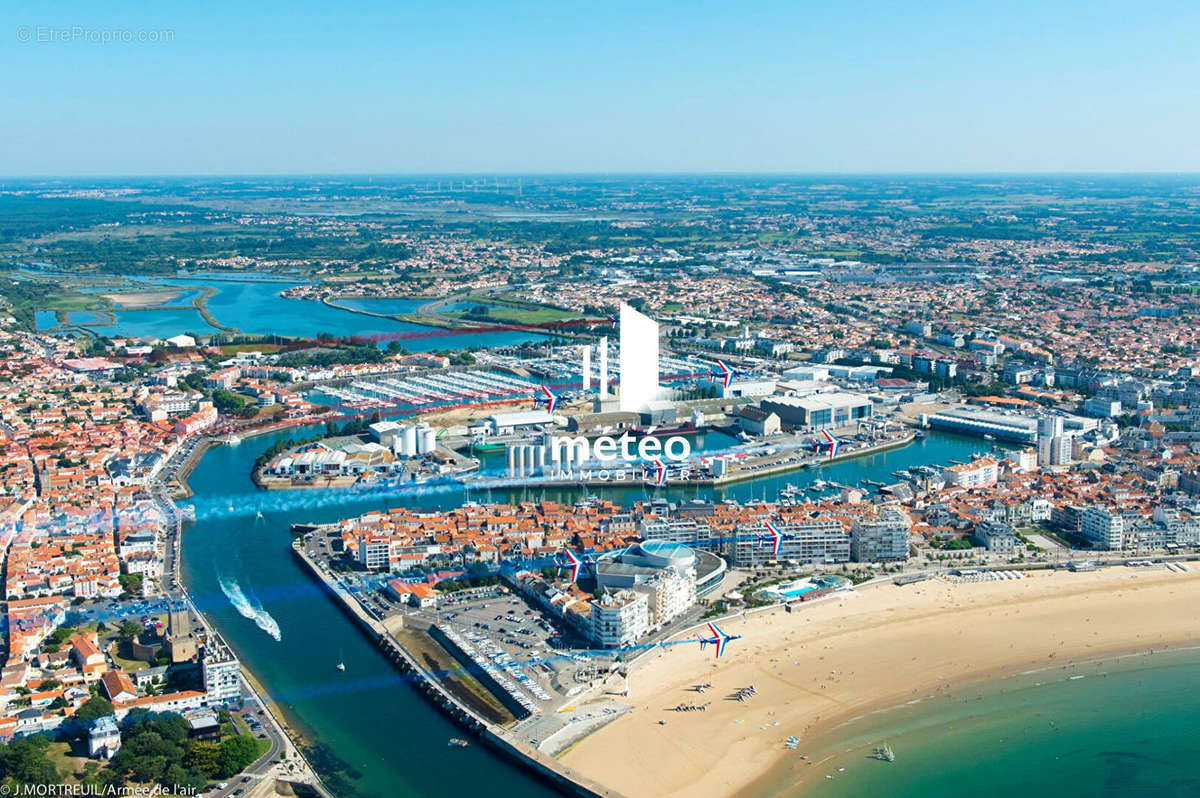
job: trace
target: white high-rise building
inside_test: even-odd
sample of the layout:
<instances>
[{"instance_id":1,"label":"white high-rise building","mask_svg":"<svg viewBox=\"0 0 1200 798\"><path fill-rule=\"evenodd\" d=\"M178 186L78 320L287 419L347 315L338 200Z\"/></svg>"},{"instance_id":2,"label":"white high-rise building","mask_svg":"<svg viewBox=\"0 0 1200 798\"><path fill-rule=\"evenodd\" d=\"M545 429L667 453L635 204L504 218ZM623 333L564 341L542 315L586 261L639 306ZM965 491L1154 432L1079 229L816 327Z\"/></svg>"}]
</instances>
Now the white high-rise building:
<instances>
[{"instance_id":1,"label":"white high-rise building","mask_svg":"<svg viewBox=\"0 0 1200 798\"><path fill-rule=\"evenodd\" d=\"M909 550L909 540L911 532L911 520L904 514L896 510L887 510L880 513L876 519L856 519L851 531L850 549L851 559L858 562L902 561L908 558Z\"/></svg>"},{"instance_id":2,"label":"white high-rise building","mask_svg":"<svg viewBox=\"0 0 1200 798\"><path fill-rule=\"evenodd\" d=\"M598 394L601 399L608 397L608 338L605 336L600 338L599 349L599 377Z\"/></svg>"},{"instance_id":3,"label":"white high-rise building","mask_svg":"<svg viewBox=\"0 0 1200 798\"><path fill-rule=\"evenodd\" d=\"M633 644L643 635L649 631L649 610L647 596L627 590L622 590L614 594L600 598L592 603L590 619L592 639L602 648L614 648Z\"/></svg>"},{"instance_id":4,"label":"white high-rise building","mask_svg":"<svg viewBox=\"0 0 1200 798\"><path fill-rule=\"evenodd\" d=\"M1072 462L1072 449L1073 441L1071 436L1065 434L1064 425L1064 420L1061 416L1043 415L1038 420L1037 453L1037 462L1039 466L1063 465Z\"/></svg>"},{"instance_id":5,"label":"white high-rise building","mask_svg":"<svg viewBox=\"0 0 1200 798\"><path fill-rule=\"evenodd\" d=\"M1119 514L1102 507L1088 507L1082 512L1080 520L1080 530L1084 537L1095 544L1097 548L1112 550L1119 550L1123 547L1125 531L1125 519Z\"/></svg>"},{"instance_id":6,"label":"white high-rise building","mask_svg":"<svg viewBox=\"0 0 1200 798\"><path fill-rule=\"evenodd\" d=\"M211 649L206 648L203 658L202 674L203 684L206 694L205 702L210 706L217 706L240 702L242 697L241 690L241 675L239 661L223 646L213 645Z\"/></svg>"},{"instance_id":7,"label":"white high-rise building","mask_svg":"<svg viewBox=\"0 0 1200 798\"><path fill-rule=\"evenodd\" d=\"M659 374L659 328L658 323L628 305L622 304L620 310L620 384L619 409L624 412L641 412L651 402L660 397Z\"/></svg>"},{"instance_id":8,"label":"white high-rise building","mask_svg":"<svg viewBox=\"0 0 1200 798\"><path fill-rule=\"evenodd\" d=\"M1061 416L1044 415L1038 418L1038 439L1051 439L1055 437L1062 436L1064 432L1064 422Z\"/></svg>"}]
</instances>

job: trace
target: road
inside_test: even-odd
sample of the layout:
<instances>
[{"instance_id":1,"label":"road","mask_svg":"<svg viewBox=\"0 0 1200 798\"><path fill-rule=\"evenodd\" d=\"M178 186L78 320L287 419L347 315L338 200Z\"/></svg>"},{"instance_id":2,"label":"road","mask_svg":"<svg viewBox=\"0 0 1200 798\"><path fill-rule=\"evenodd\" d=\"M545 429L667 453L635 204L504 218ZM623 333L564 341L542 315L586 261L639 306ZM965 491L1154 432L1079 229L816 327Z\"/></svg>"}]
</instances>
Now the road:
<instances>
[{"instance_id":1,"label":"road","mask_svg":"<svg viewBox=\"0 0 1200 798\"><path fill-rule=\"evenodd\" d=\"M242 701L248 710L238 714L256 719L262 728L251 728L254 733L265 733L270 744L269 750L224 789L208 794L221 796L240 795L257 780L278 778L306 781L314 785L323 795L330 796L305 759L293 745L283 726L251 683L242 667ZM192 616L198 620L209 640L222 640L195 606L183 582L181 574L181 545L182 519L178 509L168 495L162 476L173 477L203 439L199 437L184 442L160 470L158 477L148 485L148 492L159 506L166 521L161 563L163 567L161 582L166 604L171 606L186 605ZM294 773L288 771L289 762L296 769Z\"/></svg>"}]
</instances>

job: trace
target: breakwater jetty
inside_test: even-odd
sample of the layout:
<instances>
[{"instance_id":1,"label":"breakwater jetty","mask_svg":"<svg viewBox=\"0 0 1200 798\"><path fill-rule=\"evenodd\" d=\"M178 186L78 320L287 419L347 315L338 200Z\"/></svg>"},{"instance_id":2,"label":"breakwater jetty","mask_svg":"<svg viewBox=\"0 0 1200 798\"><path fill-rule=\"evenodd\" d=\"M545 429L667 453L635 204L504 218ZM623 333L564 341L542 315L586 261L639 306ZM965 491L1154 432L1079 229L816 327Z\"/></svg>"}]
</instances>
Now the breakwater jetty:
<instances>
[{"instance_id":1,"label":"breakwater jetty","mask_svg":"<svg viewBox=\"0 0 1200 798\"><path fill-rule=\"evenodd\" d=\"M292 543L292 555L324 586L342 609L380 649L397 670L408 676L418 692L470 734L498 753L524 767L564 794L581 798L623 798L620 794L575 772L557 760L519 742L506 729L483 718L445 688L436 676L402 646L384 624L367 614L357 599L334 578L323 571L305 552L303 537Z\"/></svg>"}]
</instances>

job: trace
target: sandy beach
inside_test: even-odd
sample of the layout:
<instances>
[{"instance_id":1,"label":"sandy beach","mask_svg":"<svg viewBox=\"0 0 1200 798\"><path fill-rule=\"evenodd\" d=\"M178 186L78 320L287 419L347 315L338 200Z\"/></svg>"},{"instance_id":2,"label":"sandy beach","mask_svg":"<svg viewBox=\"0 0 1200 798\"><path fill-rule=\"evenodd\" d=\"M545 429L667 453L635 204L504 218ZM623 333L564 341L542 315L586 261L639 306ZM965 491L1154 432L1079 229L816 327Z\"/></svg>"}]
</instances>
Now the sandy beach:
<instances>
[{"instance_id":1,"label":"sandy beach","mask_svg":"<svg viewBox=\"0 0 1200 798\"><path fill-rule=\"evenodd\" d=\"M723 631L745 637L731 643L725 658L715 662L711 649L680 645L652 653L631 674L629 700L636 708L563 754L565 765L627 796L728 796L745 790L790 755L781 744L789 734L801 737L801 746L850 718L977 681L1036 668L1058 667L1111 654L1165 649L1200 642L1200 615L1190 610L1200 598L1200 572L1179 573L1160 568L1138 569L1121 566L1090 573L1032 572L1028 579L959 585L932 580L901 587L888 583L866 586L786 612L780 608L722 622ZM746 702L727 699L736 689L753 684L758 695ZM668 711L680 704L709 704L705 712ZM705 681L713 686L701 695L689 688Z\"/></svg>"}]
</instances>

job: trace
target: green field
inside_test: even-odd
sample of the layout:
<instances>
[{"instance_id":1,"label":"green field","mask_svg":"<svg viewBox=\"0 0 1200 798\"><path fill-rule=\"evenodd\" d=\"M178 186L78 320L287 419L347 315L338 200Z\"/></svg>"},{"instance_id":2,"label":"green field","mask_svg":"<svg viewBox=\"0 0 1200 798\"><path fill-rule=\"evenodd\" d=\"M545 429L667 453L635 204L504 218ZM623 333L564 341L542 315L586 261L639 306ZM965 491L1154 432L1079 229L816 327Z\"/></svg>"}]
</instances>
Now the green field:
<instances>
[{"instance_id":1,"label":"green field","mask_svg":"<svg viewBox=\"0 0 1200 798\"><path fill-rule=\"evenodd\" d=\"M535 324L581 318L578 313L559 308L500 297L467 296L462 302L488 308L486 317L472 314L472 310L456 311L442 311L441 315L450 318L473 321L493 321L498 323Z\"/></svg>"}]
</instances>

